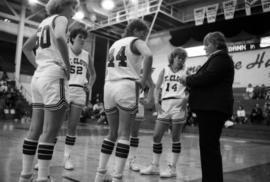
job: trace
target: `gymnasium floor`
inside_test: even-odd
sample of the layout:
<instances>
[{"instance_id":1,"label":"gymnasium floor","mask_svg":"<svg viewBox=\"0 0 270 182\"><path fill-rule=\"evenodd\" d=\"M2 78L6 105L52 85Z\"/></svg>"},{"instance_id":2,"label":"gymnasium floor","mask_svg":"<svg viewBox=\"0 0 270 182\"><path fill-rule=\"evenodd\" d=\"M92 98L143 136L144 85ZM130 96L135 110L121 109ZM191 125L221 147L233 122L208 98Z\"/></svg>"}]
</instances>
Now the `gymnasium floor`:
<instances>
[{"instance_id":1,"label":"gymnasium floor","mask_svg":"<svg viewBox=\"0 0 270 182\"><path fill-rule=\"evenodd\" d=\"M270 182L270 141L262 140L253 140L223 137L221 141L221 147L223 155L224 177L225 182ZM101 142L108 131L107 126L102 126L87 124L81 124L78 129L79 136L75 147L73 160L76 166L75 170L71 171L64 170L62 166L64 142L64 133L65 129L64 125L59 135L51 167L51 173L57 182L93 182L95 173L97 166ZM8 122L0 121L0 182L17 182L21 167L21 151L22 141L26 134L29 124L20 124L12 122ZM201 182L201 176L198 143L198 136L195 134L190 134L184 133L182 137L182 153L177 167L178 169L177 178L163 180L156 176L143 176L138 173L132 172L127 169L125 171L125 182ZM152 148L151 131L143 129L140 133L140 147L138 153L138 161L141 166L147 166L151 161L151 154ZM171 149L171 141L167 132L163 139L164 150L161 162L161 170L166 169L167 162ZM113 157L110 162L109 171L112 171L114 161Z\"/></svg>"}]
</instances>

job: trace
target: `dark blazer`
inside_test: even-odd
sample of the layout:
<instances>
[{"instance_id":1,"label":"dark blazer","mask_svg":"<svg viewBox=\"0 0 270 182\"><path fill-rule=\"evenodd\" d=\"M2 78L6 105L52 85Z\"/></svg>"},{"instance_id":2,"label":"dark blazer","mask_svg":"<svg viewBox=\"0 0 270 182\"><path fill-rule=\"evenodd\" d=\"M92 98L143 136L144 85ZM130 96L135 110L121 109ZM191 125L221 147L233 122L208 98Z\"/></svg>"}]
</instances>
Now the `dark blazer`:
<instances>
[{"instance_id":1,"label":"dark blazer","mask_svg":"<svg viewBox=\"0 0 270 182\"><path fill-rule=\"evenodd\" d=\"M209 57L206 63L198 70L196 74L188 76L186 80L186 83L190 90L189 104L191 111L218 111L227 114L231 116L233 112L233 95L232 86L234 79L234 65L233 61L229 55L224 51L218 51Z\"/></svg>"}]
</instances>

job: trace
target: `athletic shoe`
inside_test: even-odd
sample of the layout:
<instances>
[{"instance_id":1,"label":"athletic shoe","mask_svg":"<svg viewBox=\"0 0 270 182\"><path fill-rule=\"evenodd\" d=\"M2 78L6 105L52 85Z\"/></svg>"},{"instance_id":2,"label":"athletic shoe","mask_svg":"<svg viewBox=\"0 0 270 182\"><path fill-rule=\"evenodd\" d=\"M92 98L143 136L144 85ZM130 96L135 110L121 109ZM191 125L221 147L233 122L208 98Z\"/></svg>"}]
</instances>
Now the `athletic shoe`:
<instances>
[{"instance_id":1,"label":"athletic shoe","mask_svg":"<svg viewBox=\"0 0 270 182\"><path fill-rule=\"evenodd\" d=\"M111 175L110 175L106 173L108 171L105 170L101 170L96 172L95 181L93 182L111 182L112 180L112 179Z\"/></svg>"},{"instance_id":2,"label":"athletic shoe","mask_svg":"<svg viewBox=\"0 0 270 182\"><path fill-rule=\"evenodd\" d=\"M34 167L35 170L38 170L38 163L36 163Z\"/></svg>"},{"instance_id":3,"label":"athletic shoe","mask_svg":"<svg viewBox=\"0 0 270 182\"><path fill-rule=\"evenodd\" d=\"M29 174L23 175L21 174L19 178L19 182L32 182L34 177L33 178L33 174Z\"/></svg>"},{"instance_id":4,"label":"athletic shoe","mask_svg":"<svg viewBox=\"0 0 270 182\"><path fill-rule=\"evenodd\" d=\"M139 172L140 170L140 168L136 165L135 160L136 159L130 159L128 163L128 165L129 169L135 172Z\"/></svg>"},{"instance_id":5,"label":"athletic shoe","mask_svg":"<svg viewBox=\"0 0 270 182\"><path fill-rule=\"evenodd\" d=\"M176 167L169 164L168 166L168 170L160 174L160 177L163 178L169 178L176 177Z\"/></svg>"},{"instance_id":6,"label":"athletic shoe","mask_svg":"<svg viewBox=\"0 0 270 182\"><path fill-rule=\"evenodd\" d=\"M74 168L74 166L70 156L66 157L65 156L64 163L64 168L67 170L73 170Z\"/></svg>"},{"instance_id":7,"label":"athletic shoe","mask_svg":"<svg viewBox=\"0 0 270 182\"><path fill-rule=\"evenodd\" d=\"M51 178L53 177L48 176L48 179L44 180L37 180L33 182L56 182L55 179Z\"/></svg>"},{"instance_id":8,"label":"athletic shoe","mask_svg":"<svg viewBox=\"0 0 270 182\"><path fill-rule=\"evenodd\" d=\"M140 174L145 175L159 175L160 174L159 170L159 166L157 165L152 164L147 167L147 168L140 170Z\"/></svg>"}]
</instances>

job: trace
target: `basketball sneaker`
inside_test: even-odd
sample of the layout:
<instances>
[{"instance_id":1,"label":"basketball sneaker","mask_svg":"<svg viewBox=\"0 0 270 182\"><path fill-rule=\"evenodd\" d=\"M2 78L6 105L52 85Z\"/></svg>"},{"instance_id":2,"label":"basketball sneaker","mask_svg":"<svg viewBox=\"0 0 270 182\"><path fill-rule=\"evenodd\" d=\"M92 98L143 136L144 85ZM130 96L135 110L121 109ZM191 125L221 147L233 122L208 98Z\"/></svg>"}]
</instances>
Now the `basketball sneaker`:
<instances>
[{"instance_id":1,"label":"basketball sneaker","mask_svg":"<svg viewBox=\"0 0 270 182\"><path fill-rule=\"evenodd\" d=\"M65 156L64 163L64 168L67 170L73 170L74 168L74 166L70 156L66 157Z\"/></svg>"},{"instance_id":2,"label":"basketball sneaker","mask_svg":"<svg viewBox=\"0 0 270 182\"><path fill-rule=\"evenodd\" d=\"M34 179L33 174L27 174L23 175L21 174L19 178L19 182L33 182L33 177Z\"/></svg>"},{"instance_id":3,"label":"basketball sneaker","mask_svg":"<svg viewBox=\"0 0 270 182\"><path fill-rule=\"evenodd\" d=\"M176 177L176 167L169 164L168 167L167 171L161 173L160 176L162 178L169 178Z\"/></svg>"},{"instance_id":4,"label":"basketball sneaker","mask_svg":"<svg viewBox=\"0 0 270 182\"><path fill-rule=\"evenodd\" d=\"M140 170L141 169L137 166L135 162L135 158L131 159L128 161L128 168L131 170L135 172L139 172Z\"/></svg>"},{"instance_id":5,"label":"basketball sneaker","mask_svg":"<svg viewBox=\"0 0 270 182\"><path fill-rule=\"evenodd\" d=\"M158 165L152 164L147 167L147 168L140 170L140 174L145 175L159 175L160 174L159 167Z\"/></svg>"}]
</instances>

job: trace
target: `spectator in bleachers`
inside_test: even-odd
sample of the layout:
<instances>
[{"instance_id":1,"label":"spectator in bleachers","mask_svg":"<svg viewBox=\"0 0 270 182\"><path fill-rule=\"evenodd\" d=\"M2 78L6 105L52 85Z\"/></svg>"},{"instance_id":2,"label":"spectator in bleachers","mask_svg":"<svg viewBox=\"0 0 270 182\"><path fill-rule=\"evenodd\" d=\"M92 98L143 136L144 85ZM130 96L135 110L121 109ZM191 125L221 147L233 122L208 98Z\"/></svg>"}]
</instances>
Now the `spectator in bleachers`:
<instances>
[{"instance_id":1,"label":"spectator in bleachers","mask_svg":"<svg viewBox=\"0 0 270 182\"><path fill-rule=\"evenodd\" d=\"M266 100L270 100L270 88L266 89L265 101Z\"/></svg>"},{"instance_id":2,"label":"spectator in bleachers","mask_svg":"<svg viewBox=\"0 0 270 182\"><path fill-rule=\"evenodd\" d=\"M246 112L242 105L240 105L237 110L236 113L235 122L239 124L246 124L247 122Z\"/></svg>"},{"instance_id":3,"label":"spectator in bleachers","mask_svg":"<svg viewBox=\"0 0 270 182\"><path fill-rule=\"evenodd\" d=\"M266 101L268 102L265 102L264 108L264 112L265 120L266 125L270 125L270 101Z\"/></svg>"},{"instance_id":4,"label":"spectator in bleachers","mask_svg":"<svg viewBox=\"0 0 270 182\"><path fill-rule=\"evenodd\" d=\"M250 116L250 120L252 124L261 124L261 123L263 120L263 113L262 109L261 109L259 104L257 102L255 106L252 110Z\"/></svg>"},{"instance_id":5,"label":"spectator in bleachers","mask_svg":"<svg viewBox=\"0 0 270 182\"><path fill-rule=\"evenodd\" d=\"M104 104L98 99L97 98L95 105L94 103L93 110L94 116L97 120L98 118L97 123L100 124L108 124L105 113Z\"/></svg>"},{"instance_id":6,"label":"spectator in bleachers","mask_svg":"<svg viewBox=\"0 0 270 182\"><path fill-rule=\"evenodd\" d=\"M80 122L84 123L88 120L86 119L89 119L93 117L93 106L90 100L88 100L87 105L83 108L80 119Z\"/></svg>"},{"instance_id":7,"label":"spectator in bleachers","mask_svg":"<svg viewBox=\"0 0 270 182\"><path fill-rule=\"evenodd\" d=\"M254 89L251 83L249 83L246 89L246 93L250 99L253 98L254 93Z\"/></svg>"},{"instance_id":8,"label":"spectator in bleachers","mask_svg":"<svg viewBox=\"0 0 270 182\"><path fill-rule=\"evenodd\" d=\"M2 76L1 80L6 81L9 79L5 70L2 75Z\"/></svg>"},{"instance_id":9,"label":"spectator in bleachers","mask_svg":"<svg viewBox=\"0 0 270 182\"><path fill-rule=\"evenodd\" d=\"M265 99L266 93L266 88L264 84L262 84L259 90L259 98L261 99Z\"/></svg>"},{"instance_id":10,"label":"spectator in bleachers","mask_svg":"<svg viewBox=\"0 0 270 182\"><path fill-rule=\"evenodd\" d=\"M258 99L260 95L260 87L257 85L256 85L253 92L254 92L253 97L253 99Z\"/></svg>"}]
</instances>

